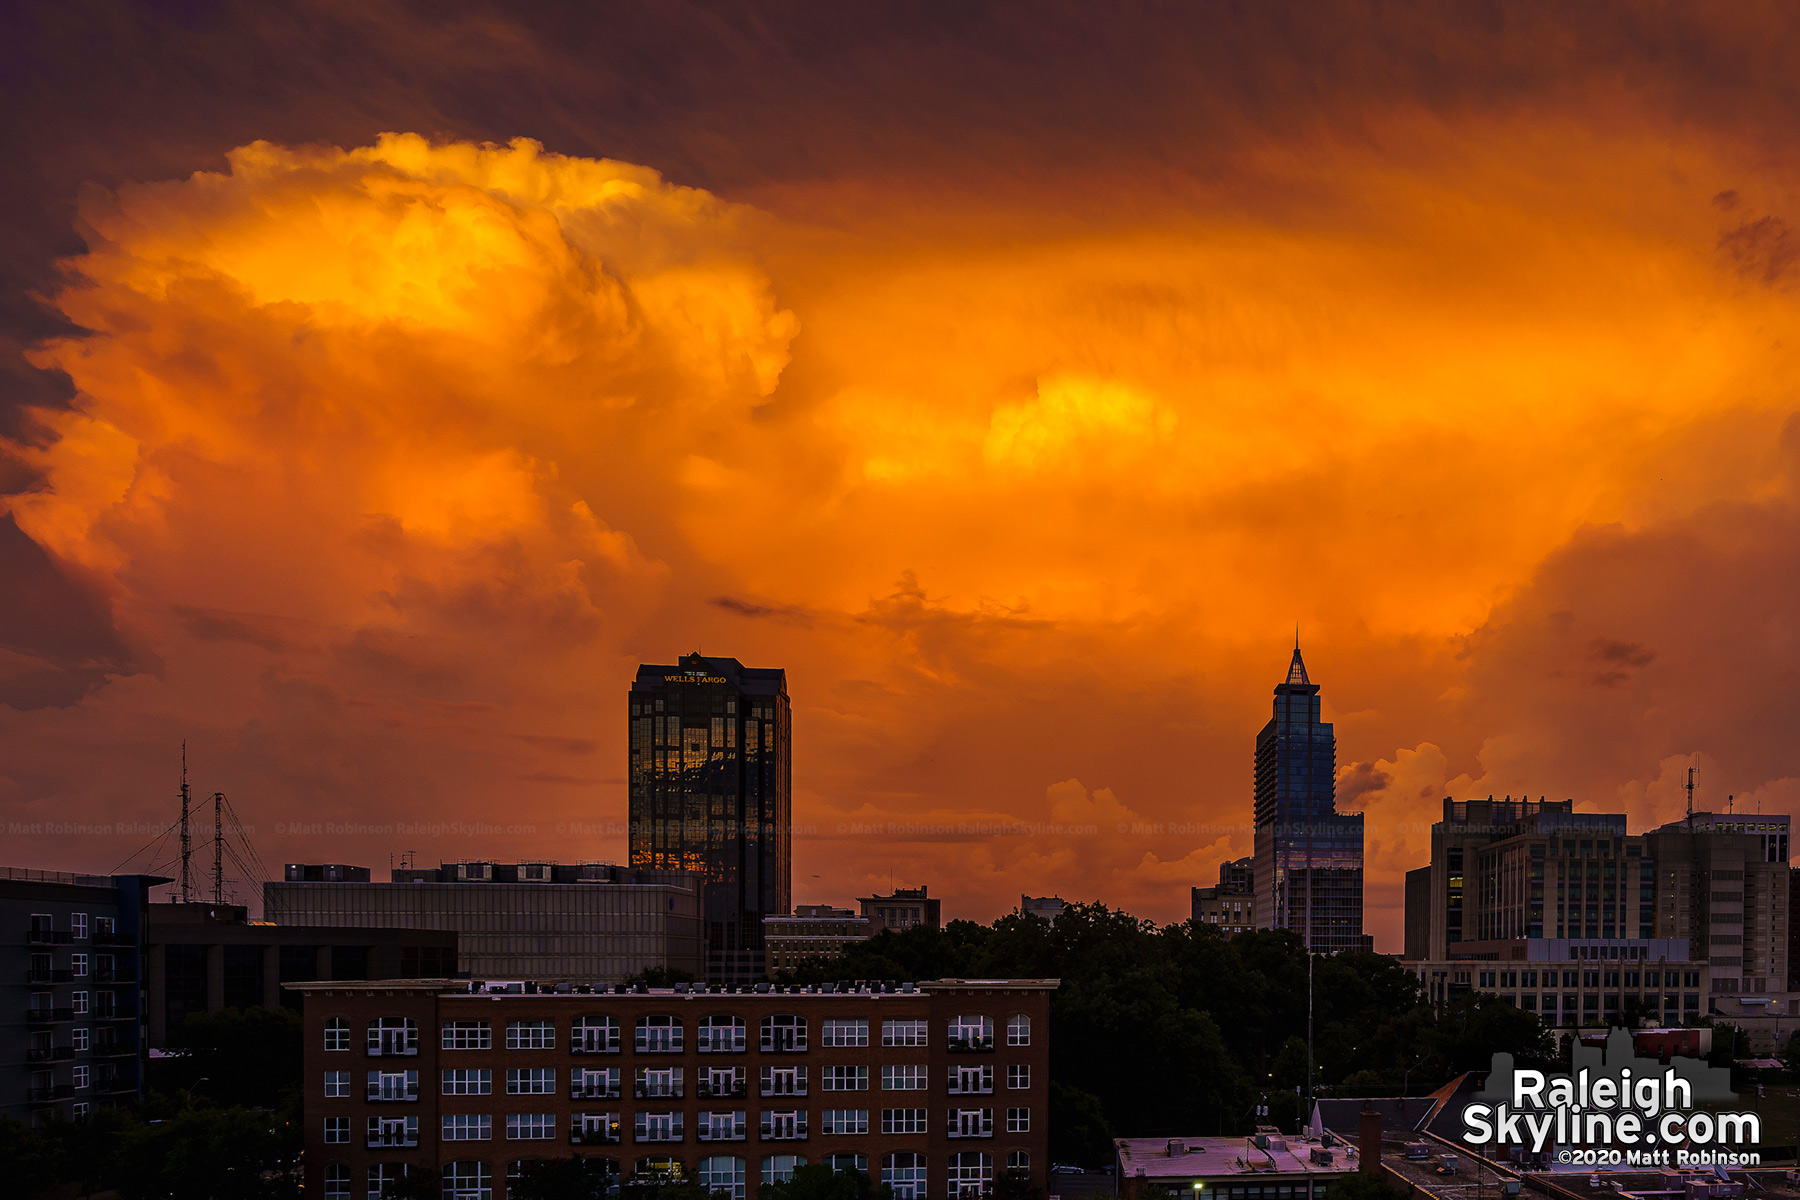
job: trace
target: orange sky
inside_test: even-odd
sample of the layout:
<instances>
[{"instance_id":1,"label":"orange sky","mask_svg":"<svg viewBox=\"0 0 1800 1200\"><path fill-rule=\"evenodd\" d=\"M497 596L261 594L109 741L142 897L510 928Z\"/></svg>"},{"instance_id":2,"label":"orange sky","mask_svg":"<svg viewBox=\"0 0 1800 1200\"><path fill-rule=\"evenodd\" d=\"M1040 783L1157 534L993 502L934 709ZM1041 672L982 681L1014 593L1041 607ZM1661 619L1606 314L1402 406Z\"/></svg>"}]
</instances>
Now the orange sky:
<instances>
[{"instance_id":1,"label":"orange sky","mask_svg":"<svg viewBox=\"0 0 1800 1200\"><path fill-rule=\"evenodd\" d=\"M1510 70L1453 97L1418 76L1421 46L1362 45L1331 68L1339 104L1297 108L1300 49L1244 29L1284 90L1238 111L1181 67L1163 82L1101 87L1098 70L1032 91L1070 49L1051 39L968 84L953 40L904 84L869 74L867 93L912 88L904 111L822 105L779 151L770 121L808 87L746 82L736 138L650 87L640 123L607 108L617 150L578 137L553 36L501 20L439 46L439 66L482 37L514 72L542 66L551 96L506 110L504 133L375 85L353 119L312 95L183 129L131 171L101 160L97 120L40 156L81 234L35 291L61 322L28 338L32 368L69 381L58 395L18 393L6 448L13 632L0 648L0 793L12 863L109 870L170 815L180 739L188 739L198 788L228 792L266 861L623 856L623 695L635 666L695 649L788 670L795 715L796 902L841 901L892 882L930 884L952 915L991 919L1026 891L1105 901L1174 920L1223 858L1249 853L1250 752L1297 623L1339 741L1340 805L1369 812L1369 929L1397 951L1401 870L1420 863L1443 795L1546 794L1655 821L1673 812L1689 754L1702 753L1704 799L1788 811L1800 791L1800 539L1793 159L1752 121L1679 103L1713 65L1578 70L1550 40L1537 76L1525 30L1425 47ZM772 70L779 47L713 34ZM1719 33L1739 49L1769 40L1750 21ZM1085 88L1093 118L1048 128ZM817 93L856 96L856 81L819 75Z\"/></svg>"}]
</instances>

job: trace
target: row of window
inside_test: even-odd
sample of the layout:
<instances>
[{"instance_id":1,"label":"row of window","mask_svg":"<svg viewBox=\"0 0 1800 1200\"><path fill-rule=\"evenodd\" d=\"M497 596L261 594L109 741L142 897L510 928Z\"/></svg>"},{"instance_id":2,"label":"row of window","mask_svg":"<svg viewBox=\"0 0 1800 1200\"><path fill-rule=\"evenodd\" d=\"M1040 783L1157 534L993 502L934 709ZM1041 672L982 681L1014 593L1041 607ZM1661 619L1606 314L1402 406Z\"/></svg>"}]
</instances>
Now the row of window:
<instances>
[{"instance_id":1,"label":"row of window","mask_svg":"<svg viewBox=\"0 0 1800 1200\"><path fill-rule=\"evenodd\" d=\"M98 1019L111 1019L133 1015L128 1009L120 1006L113 991L98 991L91 994L86 990L76 990L70 993L69 1013L74 1016L91 1015ZM29 1010L33 1015L55 1013L54 994L49 992L32 992L29 998Z\"/></svg>"},{"instance_id":2,"label":"row of window","mask_svg":"<svg viewBox=\"0 0 1800 1200\"><path fill-rule=\"evenodd\" d=\"M367 1071L364 1096L371 1101L411 1101L419 1098L419 1071ZM621 1094L621 1071L616 1068L575 1068L569 1071L570 1098L618 1098ZM636 1070L632 1093L638 1098L683 1098L687 1075L683 1068L644 1068ZM746 1068L706 1068L696 1072L696 1094L701 1097L744 1096L748 1089ZM493 1092L492 1068L446 1068L439 1075L442 1095L487 1095ZM555 1094L557 1069L553 1067L505 1068L503 1077L506 1094ZM867 1065L828 1065L817 1072L820 1092L870 1091L871 1073ZM808 1094L808 1067L762 1067L759 1081L762 1096ZM974 1067L952 1067L947 1073L947 1095L992 1094L996 1077L991 1063ZM882 1065L879 1077L882 1091L928 1090L929 1067L920 1064ZM323 1073L325 1098L349 1098L352 1094L352 1071L328 1070ZM1030 1064L1010 1064L1005 1073L1007 1090L1028 1090L1032 1084Z\"/></svg>"},{"instance_id":3,"label":"row of window","mask_svg":"<svg viewBox=\"0 0 1800 1200\"><path fill-rule=\"evenodd\" d=\"M29 915L29 930L33 938L42 938L54 931L54 914L33 913ZM69 914L70 927L69 932L72 940L86 940L89 936L90 918L88 913L75 912ZM113 936L116 931L116 918L108 916L93 918L93 932L100 936Z\"/></svg>"},{"instance_id":4,"label":"row of window","mask_svg":"<svg viewBox=\"0 0 1800 1200\"><path fill-rule=\"evenodd\" d=\"M383 1017L367 1022L365 1044L370 1055L417 1054L420 1027L411 1017ZM696 1047L702 1053L739 1053L747 1051L747 1026L744 1017L717 1014L696 1021ZM636 1018L634 1044L637 1053L682 1053L685 1049L685 1028L681 1017L657 1014ZM569 1032L571 1053L617 1053L621 1047L620 1020L610 1016L575 1017ZM772 1015L761 1018L759 1048L766 1053L803 1052L809 1048L809 1018L795 1015ZM983 1015L959 1015L946 1022L947 1047L953 1050L991 1049L994 1044L994 1019ZM493 1025L486 1021L445 1021L440 1028L441 1050L492 1050L494 1041ZM506 1022L504 1047L508 1049L554 1049L558 1035L554 1020L520 1020ZM871 1045L871 1022L865 1019L828 1019L821 1021L819 1046L857 1048ZM879 1044L885 1047L922 1047L928 1045L928 1022L923 1019L882 1020ZM351 1025L345 1018L330 1018L324 1024L324 1050L351 1050ZM1007 1020L1007 1045L1030 1046L1031 1020L1019 1013Z\"/></svg>"},{"instance_id":5,"label":"row of window","mask_svg":"<svg viewBox=\"0 0 1800 1200\"><path fill-rule=\"evenodd\" d=\"M1562 987L1619 988L1622 974L1624 988L1635 989L1639 987L1640 972L1635 970L1561 970ZM1538 988L1540 971L1535 970L1477 971L1478 986L1485 988ZM1641 971L1643 988L1653 989L1665 986L1699 988L1701 971L1696 970L1670 970L1665 971L1653 970ZM1559 971L1545 968L1541 973L1544 987L1556 987Z\"/></svg>"},{"instance_id":6,"label":"row of window","mask_svg":"<svg viewBox=\"0 0 1800 1200\"><path fill-rule=\"evenodd\" d=\"M90 976L90 965L95 978L102 980L112 979L118 975L117 956L110 953L99 953L91 955L85 952L72 952L69 957L66 979L84 979ZM48 953L35 953L31 955L28 971L28 982L65 982L54 969L52 955Z\"/></svg>"},{"instance_id":7,"label":"row of window","mask_svg":"<svg viewBox=\"0 0 1800 1200\"><path fill-rule=\"evenodd\" d=\"M880 1183L890 1189L895 1200L929 1200L928 1161L923 1154L900 1152L883 1156L880 1163ZM470 1160L446 1163L440 1175L443 1200L495 1200L495 1170L488 1162ZM949 1197L980 1195L993 1189L994 1157L986 1152L964 1152L947 1157L944 1180ZM701 1159L697 1166L696 1181L725 1200L745 1200L748 1164L744 1157L714 1156ZM381 1200L408 1177L407 1164L385 1163L368 1166L365 1178L367 1200ZM766 1185L788 1181L807 1160L797 1155L770 1155L760 1161L761 1182ZM324 1170L324 1200L352 1200L351 1168L343 1164L328 1164ZM683 1165L676 1159L639 1159L637 1167L640 1176L674 1178L684 1173ZM869 1173L867 1156L846 1153L826 1156L821 1162L835 1170ZM1007 1154L1007 1174L1026 1179L1030 1173L1029 1153L1018 1149ZM523 1179L526 1160L513 1160L506 1165L506 1184L509 1191Z\"/></svg>"},{"instance_id":8,"label":"row of window","mask_svg":"<svg viewBox=\"0 0 1800 1200\"><path fill-rule=\"evenodd\" d=\"M572 1144L617 1144L623 1140L620 1112L577 1112L569 1116L569 1139ZM419 1146L420 1117L367 1117L364 1141L369 1148L403 1148ZM632 1118L635 1143L680 1143L686 1139L686 1115L680 1111L635 1113ZM696 1139L703 1142L747 1140L747 1110L699 1112L695 1124ZM758 1113L760 1136L763 1141L806 1140L809 1136L809 1110L763 1110ZM438 1131L441 1142L493 1140L495 1115L487 1113L442 1114ZM557 1113L505 1113L505 1140L554 1140L559 1137ZM995 1135L995 1109L945 1109L946 1134L953 1138L986 1138ZM831 1109L821 1112L820 1134L827 1136L864 1136L870 1132L870 1109ZM925 1108L881 1109L878 1128L883 1135L927 1134L930 1113ZM326 1145L346 1145L351 1142L352 1118L345 1116L323 1117L322 1136ZM1005 1131L1011 1135L1031 1132L1031 1111L1028 1106L1005 1109Z\"/></svg>"}]
</instances>

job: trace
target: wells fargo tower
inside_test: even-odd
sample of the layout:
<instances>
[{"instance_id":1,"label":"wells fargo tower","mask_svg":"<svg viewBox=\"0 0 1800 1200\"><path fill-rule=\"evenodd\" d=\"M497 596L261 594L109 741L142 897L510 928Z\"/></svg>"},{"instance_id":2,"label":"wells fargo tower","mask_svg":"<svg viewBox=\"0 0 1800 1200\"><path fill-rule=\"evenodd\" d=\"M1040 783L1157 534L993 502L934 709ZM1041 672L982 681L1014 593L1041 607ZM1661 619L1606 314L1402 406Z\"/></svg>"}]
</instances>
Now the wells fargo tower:
<instances>
[{"instance_id":1,"label":"wells fargo tower","mask_svg":"<svg viewBox=\"0 0 1800 1200\"><path fill-rule=\"evenodd\" d=\"M747 668L735 659L705 657L696 652L671 665L641 665L629 693L629 848L633 867L696 872L705 879L703 904L706 975L713 982L755 982L764 975L763 917L785 915L791 907L790 711L784 670Z\"/></svg>"}]
</instances>

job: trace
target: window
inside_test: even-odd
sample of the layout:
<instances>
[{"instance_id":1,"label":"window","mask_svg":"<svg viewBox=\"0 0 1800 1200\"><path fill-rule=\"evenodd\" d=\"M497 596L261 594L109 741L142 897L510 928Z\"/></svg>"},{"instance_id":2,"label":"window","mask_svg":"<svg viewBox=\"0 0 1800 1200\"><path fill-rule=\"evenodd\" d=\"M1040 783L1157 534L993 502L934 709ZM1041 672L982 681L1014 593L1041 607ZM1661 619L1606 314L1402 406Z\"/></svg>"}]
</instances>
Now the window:
<instances>
[{"instance_id":1,"label":"window","mask_svg":"<svg viewBox=\"0 0 1800 1200\"><path fill-rule=\"evenodd\" d=\"M868 1090L868 1067L864 1065L841 1065L822 1067L821 1072L821 1091L861 1091Z\"/></svg>"},{"instance_id":2,"label":"window","mask_svg":"<svg viewBox=\"0 0 1800 1200\"><path fill-rule=\"evenodd\" d=\"M882 1109L881 1130L882 1134L923 1134L927 1132L927 1110L923 1108L907 1108L903 1109Z\"/></svg>"},{"instance_id":3,"label":"window","mask_svg":"<svg viewBox=\"0 0 1800 1200\"><path fill-rule=\"evenodd\" d=\"M350 1072L346 1070L329 1070L324 1072L324 1097L329 1098L348 1098L351 1093Z\"/></svg>"},{"instance_id":4,"label":"window","mask_svg":"<svg viewBox=\"0 0 1800 1200\"><path fill-rule=\"evenodd\" d=\"M1007 1113L1007 1133L1026 1133L1030 1131L1030 1108L1008 1108Z\"/></svg>"},{"instance_id":5,"label":"window","mask_svg":"<svg viewBox=\"0 0 1800 1200\"><path fill-rule=\"evenodd\" d=\"M328 1164L324 1171L324 1187L323 1194L326 1200L351 1200L349 1167L342 1164Z\"/></svg>"},{"instance_id":6,"label":"window","mask_svg":"<svg viewBox=\"0 0 1800 1200\"><path fill-rule=\"evenodd\" d=\"M71 913L70 920L71 935L74 940L85 940L88 936L89 920L88 913Z\"/></svg>"},{"instance_id":7,"label":"window","mask_svg":"<svg viewBox=\"0 0 1800 1200\"><path fill-rule=\"evenodd\" d=\"M553 1094L555 1090L554 1077L554 1068L508 1068L506 1075L506 1093L514 1095L525 1094L544 1095Z\"/></svg>"},{"instance_id":8,"label":"window","mask_svg":"<svg viewBox=\"0 0 1800 1200\"><path fill-rule=\"evenodd\" d=\"M868 1174L868 1160L865 1155L852 1153L837 1153L826 1156L821 1162L835 1173L858 1172Z\"/></svg>"},{"instance_id":9,"label":"window","mask_svg":"<svg viewBox=\"0 0 1800 1200\"><path fill-rule=\"evenodd\" d=\"M609 1068L574 1068L570 1074L570 1095L571 1099L619 1098L620 1078L619 1068Z\"/></svg>"},{"instance_id":10,"label":"window","mask_svg":"<svg viewBox=\"0 0 1800 1200\"><path fill-rule=\"evenodd\" d=\"M117 1014L115 993L108 990L99 990L94 993L94 1010L95 1016L101 1019L111 1019ZM84 992L76 995L85 996Z\"/></svg>"},{"instance_id":11,"label":"window","mask_svg":"<svg viewBox=\"0 0 1800 1200\"><path fill-rule=\"evenodd\" d=\"M639 1099L654 1098L681 1098L683 1094L683 1068L637 1068L633 1094Z\"/></svg>"},{"instance_id":12,"label":"window","mask_svg":"<svg viewBox=\"0 0 1800 1200\"><path fill-rule=\"evenodd\" d=\"M880 1182L891 1189L895 1200L927 1200L926 1158L923 1154L900 1152L886 1155L882 1159Z\"/></svg>"},{"instance_id":13,"label":"window","mask_svg":"<svg viewBox=\"0 0 1800 1200\"><path fill-rule=\"evenodd\" d=\"M367 1024L367 1053L371 1056L414 1055L418 1054L418 1025L412 1018L398 1017L386 1017L371 1021Z\"/></svg>"},{"instance_id":14,"label":"window","mask_svg":"<svg viewBox=\"0 0 1800 1200\"><path fill-rule=\"evenodd\" d=\"M882 1045L890 1047L899 1046L917 1046L922 1047L928 1044L928 1023L923 1020L884 1020L882 1026Z\"/></svg>"},{"instance_id":15,"label":"window","mask_svg":"<svg viewBox=\"0 0 1800 1200\"><path fill-rule=\"evenodd\" d=\"M89 1013L89 996L88 991L74 991L71 996L71 1012L76 1015L83 1015Z\"/></svg>"},{"instance_id":16,"label":"window","mask_svg":"<svg viewBox=\"0 0 1800 1200\"><path fill-rule=\"evenodd\" d=\"M116 935L116 919L109 916L100 916L93 919L94 935L97 939L103 937L109 938Z\"/></svg>"},{"instance_id":17,"label":"window","mask_svg":"<svg viewBox=\"0 0 1800 1200\"><path fill-rule=\"evenodd\" d=\"M77 1052L86 1051L90 1048L90 1031L84 1027L78 1027L71 1030L71 1048Z\"/></svg>"},{"instance_id":18,"label":"window","mask_svg":"<svg viewBox=\"0 0 1800 1200\"><path fill-rule=\"evenodd\" d=\"M453 1162L445 1165L441 1176L443 1200L493 1200L492 1177L491 1167L486 1162Z\"/></svg>"},{"instance_id":19,"label":"window","mask_svg":"<svg viewBox=\"0 0 1800 1200\"><path fill-rule=\"evenodd\" d=\"M323 1139L326 1144L348 1144L350 1140L350 1118L344 1116L324 1117L323 1132Z\"/></svg>"},{"instance_id":20,"label":"window","mask_svg":"<svg viewBox=\"0 0 1800 1200\"><path fill-rule=\"evenodd\" d=\"M73 1069L73 1085L76 1090L84 1090L90 1086L90 1067L86 1065L75 1065Z\"/></svg>"},{"instance_id":21,"label":"window","mask_svg":"<svg viewBox=\"0 0 1800 1200\"><path fill-rule=\"evenodd\" d=\"M385 1200L406 1180L410 1165L401 1163L379 1163L370 1166L367 1171L367 1200Z\"/></svg>"},{"instance_id":22,"label":"window","mask_svg":"<svg viewBox=\"0 0 1800 1200\"><path fill-rule=\"evenodd\" d=\"M761 1048L763 1052L801 1052L807 1049L806 1018L794 1015L771 1015L761 1019Z\"/></svg>"},{"instance_id":23,"label":"window","mask_svg":"<svg viewBox=\"0 0 1800 1200\"><path fill-rule=\"evenodd\" d=\"M491 1140L492 1133L491 1126L492 1118L490 1114L447 1114L441 1117L440 1141L478 1141Z\"/></svg>"},{"instance_id":24,"label":"window","mask_svg":"<svg viewBox=\"0 0 1800 1200\"><path fill-rule=\"evenodd\" d=\"M949 1138L962 1138L991 1137L993 1133L993 1109L949 1109L946 1113Z\"/></svg>"},{"instance_id":25,"label":"window","mask_svg":"<svg viewBox=\"0 0 1800 1200\"><path fill-rule=\"evenodd\" d=\"M1007 1085L1009 1090L1024 1090L1029 1089L1031 1068L1028 1064L1013 1064L1008 1066L1008 1081Z\"/></svg>"},{"instance_id":26,"label":"window","mask_svg":"<svg viewBox=\"0 0 1800 1200\"><path fill-rule=\"evenodd\" d=\"M828 1019L822 1022L822 1044L827 1047L866 1047L869 1043L869 1028L868 1021L863 1019Z\"/></svg>"},{"instance_id":27,"label":"window","mask_svg":"<svg viewBox=\"0 0 1800 1200\"><path fill-rule=\"evenodd\" d=\"M790 1182L797 1167L806 1165L805 1157L790 1155L775 1155L764 1158L762 1166L762 1180L765 1185Z\"/></svg>"},{"instance_id":28,"label":"window","mask_svg":"<svg viewBox=\"0 0 1800 1200\"><path fill-rule=\"evenodd\" d=\"M399 1117L372 1117L367 1118L366 1127L367 1146L371 1148L386 1147L409 1147L418 1145L418 1128L419 1118L415 1116Z\"/></svg>"},{"instance_id":29,"label":"window","mask_svg":"<svg viewBox=\"0 0 1800 1200\"><path fill-rule=\"evenodd\" d=\"M570 1053L585 1054L617 1053L620 1048L619 1024L615 1018L608 1016L588 1016L577 1018L572 1025Z\"/></svg>"},{"instance_id":30,"label":"window","mask_svg":"<svg viewBox=\"0 0 1800 1200\"><path fill-rule=\"evenodd\" d=\"M924 1065L883 1065L882 1070L882 1090L923 1090L928 1086L926 1081L928 1068Z\"/></svg>"},{"instance_id":31,"label":"window","mask_svg":"<svg viewBox=\"0 0 1800 1200\"><path fill-rule=\"evenodd\" d=\"M701 1111L697 1119L697 1136L700 1141L735 1141L744 1140L746 1136L746 1113L742 1111Z\"/></svg>"},{"instance_id":32,"label":"window","mask_svg":"<svg viewBox=\"0 0 1800 1200\"><path fill-rule=\"evenodd\" d=\"M993 1090L993 1064L983 1064L979 1066L954 1066L949 1069L947 1082L949 1094L990 1094Z\"/></svg>"},{"instance_id":33,"label":"window","mask_svg":"<svg viewBox=\"0 0 1800 1200\"><path fill-rule=\"evenodd\" d=\"M868 1109L837 1109L825 1110L822 1117L821 1132L827 1135L866 1135L868 1131Z\"/></svg>"},{"instance_id":34,"label":"window","mask_svg":"<svg viewBox=\"0 0 1800 1200\"><path fill-rule=\"evenodd\" d=\"M739 1157L715 1156L701 1159L698 1168L698 1180L701 1185L732 1200L744 1200L746 1179L746 1159Z\"/></svg>"},{"instance_id":35,"label":"window","mask_svg":"<svg viewBox=\"0 0 1800 1200\"><path fill-rule=\"evenodd\" d=\"M571 1119L571 1141L576 1144L617 1144L621 1141L619 1113L614 1112L592 1113L576 1112Z\"/></svg>"},{"instance_id":36,"label":"window","mask_svg":"<svg viewBox=\"0 0 1800 1200\"><path fill-rule=\"evenodd\" d=\"M1009 1175L1021 1179L1028 1178L1030 1170L1030 1163L1029 1154L1022 1150L1014 1150L1009 1153L1007 1170Z\"/></svg>"},{"instance_id":37,"label":"window","mask_svg":"<svg viewBox=\"0 0 1800 1200\"><path fill-rule=\"evenodd\" d=\"M88 977L89 957L86 953L74 953L70 955L71 969L71 977L78 979Z\"/></svg>"},{"instance_id":38,"label":"window","mask_svg":"<svg viewBox=\"0 0 1800 1200\"><path fill-rule=\"evenodd\" d=\"M700 1069L697 1082L700 1097L743 1097L746 1093L745 1069L741 1067L722 1068L710 1067Z\"/></svg>"},{"instance_id":39,"label":"window","mask_svg":"<svg viewBox=\"0 0 1800 1200\"><path fill-rule=\"evenodd\" d=\"M716 1015L700 1019L698 1030L698 1050L703 1053L740 1053L746 1051L746 1029L744 1020L738 1016Z\"/></svg>"},{"instance_id":40,"label":"window","mask_svg":"<svg viewBox=\"0 0 1800 1200\"><path fill-rule=\"evenodd\" d=\"M492 1091L492 1074L490 1068L478 1069L444 1069L441 1074L441 1095L490 1095Z\"/></svg>"},{"instance_id":41,"label":"window","mask_svg":"<svg viewBox=\"0 0 1800 1200\"><path fill-rule=\"evenodd\" d=\"M451 1021L442 1024L440 1045L443 1050L491 1050L491 1027L487 1022L471 1021Z\"/></svg>"},{"instance_id":42,"label":"window","mask_svg":"<svg viewBox=\"0 0 1800 1200\"><path fill-rule=\"evenodd\" d=\"M419 1074L417 1070L403 1072L391 1071L369 1071L367 1077L367 1101L412 1101L418 1099Z\"/></svg>"},{"instance_id":43,"label":"window","mask_svg":"<svg viewBox=\"0 0 1800 1200\"><path fill-rule=\"evenodd\" d=\"M807 1136L807 1110L764 1110L761 1114L760 1128L762 1140L804 1140Z\"/></svg>"},{"instance_id":44,"label":"window","mask_svg":"<svg viewBox=\"0 0 1800 1200\"><path fill-rule=\"evenodd\" d=\"M640 1111L635 1114L635 1141L640 1142L678 1142L682 1140L683 1114L679 1112L664 1112L656 1113Z\"/></svg>"},{"instance_id":45,"label":"window","mask_svg":"<svg viewBox=\"0 0 1800 1200\"><path fill-rule=\"evenodd\" d=\"M532 1113L518 1114L507 1114L506 1121L506 1136L508 1140L551 1140L556 1136L554 1114L548 1113Z\"/></svg>"},{"instance_id":46,"label":"window","mask_svg":"<svg viewBox=\"0 0 1800 1200\"><path fill-rule=\"evenodd\" d=\"M323 1029L323 1047L325 1051L348 1051L350 1047L350 1027L348 1021L342 1018L334 1017L326 1020Z\"/></svg>"},{"instance_id":47,"label":"window","mask_svg":"<svg viewBox=\"0 0 1800 1200\"><path fill-rule=\"evenodd\" d=\"M766 1096L805 1095L807 1091L806 1067L802 1066L796 1067L761 1067L761 1095Z\"/></svg>"},{"instance_id":48,"label":"window","mask_svg":"<svg viewBox=\"0 0 1800 1200\"><path fill-rule=\"evenodd\" d=\"M993 1049L993 1023L991 1018L981 1015L959 1015L950 1021L948 1027L948 1048L953 1051L976 1051Z\"/></svg>"},{"instance_id":49,"label":"window","mask_svg":"<svg viewBox=\"0 0 1800 1200\"><path fill-rule=\"evenodd\" d=\"M990 1154L969 1152L950 1156L947 1180L951 1195L978 1195L991 1189L993 1179L992 1158Z\"/></svg>"},{"instance_id":50,"label":"window","mask_svg":"<svg viewBox=\"0 0 1800 1200\"><path fill-rule=\"evenodd\" d=\"M657 1015L637 1018L635 1048L638 1053L680 1053L683 1049L683 1030L679 1018L667 1015Z\"/></svg>"},{"instance_id":51,"label":"window","mask_svg":"<svg viewBox=\"0 0 1800 1200\"><path fill-rule=\"evenodd\" d=\"M1007 1045L1012 1046L1029 1046L1031 1039L1031 1020L1029 1016L1020 1014L1009 1017L1007 1025Z\"/></svg>"},{"instance_id":52,"label":"window","mask_svg":"<svg viewBox=\"0 0 1800 1200\"><path fill-rule=\"evenodd\" d=\"M531 1049L553 1049L555 1041L555 1028L553 1022L545 1020L533 1021L512 1021L507 1024L506 1048L510 1050Z\"/></svg>"}]
</instances>

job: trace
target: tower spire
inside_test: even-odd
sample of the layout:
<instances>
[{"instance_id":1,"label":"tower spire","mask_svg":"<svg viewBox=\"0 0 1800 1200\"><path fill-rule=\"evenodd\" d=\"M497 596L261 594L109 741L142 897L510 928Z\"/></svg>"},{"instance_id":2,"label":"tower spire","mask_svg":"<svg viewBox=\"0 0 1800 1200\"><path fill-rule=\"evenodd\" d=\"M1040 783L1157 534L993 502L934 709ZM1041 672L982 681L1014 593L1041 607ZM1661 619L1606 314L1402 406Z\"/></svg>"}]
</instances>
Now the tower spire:
<instances>
[{"instance_id":1,"label":"tower spire","mask_svg":"<svg viewBox=\"0 0 1800 1200\"><path fill-rule=\"evenodd\" d=\"M1297 640L1285 683L1290 684L1309 685L1310 683Z\"/></svg>"}]
</instances>

